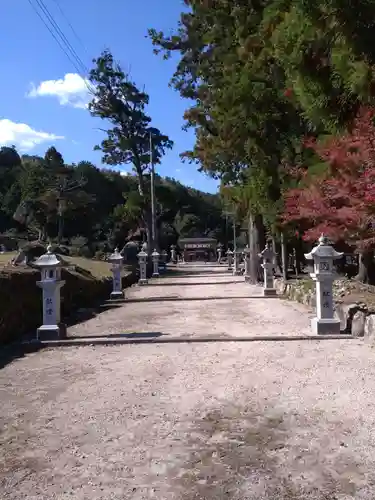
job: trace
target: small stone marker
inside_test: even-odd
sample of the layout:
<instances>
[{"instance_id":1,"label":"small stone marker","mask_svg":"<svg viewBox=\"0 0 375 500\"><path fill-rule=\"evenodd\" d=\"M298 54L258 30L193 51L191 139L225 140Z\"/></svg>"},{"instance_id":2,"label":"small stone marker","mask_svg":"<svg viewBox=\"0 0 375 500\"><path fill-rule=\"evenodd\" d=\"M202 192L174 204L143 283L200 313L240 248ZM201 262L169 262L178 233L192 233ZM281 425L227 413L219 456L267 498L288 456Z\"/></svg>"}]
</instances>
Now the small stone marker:
<instances>
[{"instance_id":1,"label":"small stone marker","mask_svg":"<svg viewBox=\"0 0 375 500\"><path fill-rule=\"evenodd\" d=\"M114 249L114 253L109 256L108 260L112 265L111 270L113 274L113 290L110 295L110 299L113 300L123 299L124 297L122 289L122 281L121 274L123 263L123 256L119 252L118 248Z\"/></svg>"},{"instance_id":2,"label":"small stone marker","mask_svg":"<svg viewBox=\"0 0 375 500\"><path fill-rule=\"evenodd\" d=\"M248 245L246 245L246 246L243 253L244 255L244 274L245 280L246 282L251 281L250 256L250 249Z\"/></svg>"},{"instance_id":3,"label":"small stone marker","mask_svg":"<svg viewBox=\"0 0 375 500\"><path fill-rule=\"evenodd\" d=\"M145 251L141 250L137 255L139 261L139 265L140 277L138 282L140 285L144 285L148 283L146 271L147 259L147 254Z\"/></svg>"},{"instance_id":4,"label":"small stone marker","mask_svg":"<svg viewBox=\"0 0 375 500\"><path fill-rule=\"evenodd\" d=\"M229 248L227 252L228 267L228 271L231 271L233 268L233 257L234 253Z\"/></svg>"},{"instance_id":5,"label":"small stone marker","mask_svg":"<svg viewBox=\"0 0 375 500\"><path fill-rule=\"evenodd\" d=\"M309 274L316 283L316 317L312 319L311 323L312 329L314 334L330 334L334 335L340 333L340 320L334 317L333 296L333 283L335 276L333 265L334 260L342 258L343 253L338 252L330 245L327 237L322 234L316 247L309 253L304 255L307 260L313 260L314 266L314 272Z\"/></svg>"},{"instance_id":6,"label":"small stone marker","mask_svg":"<svg viewBox=\"0 0 375 500\"><path fill-rule=\"evenodd\" d=\"M238 250L237 249L234 253L234 260L233 275L239 275L241 274L240 263L241 254L242 252Z\"/></svg>"},{"instance_id":7,"label":"small stone marker","mask_svg":"<svg viewBox=\"0 0 375 500\"><path fill-rule=\"evenodd\" d=\"M66 337L66 326L61 323L61 311L60 307L61 303L60 290L65 283L61 278L61 262L57 259L56 255L52 253L52 248L50 244L47 248L47 253L38 258L35 262L35 266L39 267L41 272L41 280L37 282L37 286L42 288L43 296L43 325L37 329L37 340L47 340L60 339Z\"/></svg>"},{"instance_id":8,"label":"small stone marker","mask_svg":"<svg viewBox=\"0 0 375 500\"><path fill-rule=\"evenodd\" d=\"M268 297L269 296L276 296L277 294L276 290L274 287L274 281L273 270L274 266L273 261L274 263L275 254L268 242L265 248L259 255L263 260L262 267L264 270L264 284L263 295Z\"/></svg>"},{"instance_id":9,"label":"small stone marker","mask_svg":"<svg viewBox=\"0 0 375 500\"><path fill-rule=\"evenodd\" d=\"M160 255L155 248L154 251L151 256L152 257L153 265L153 277L159 277L159 259Z\"/></svg>"}]
</instances>

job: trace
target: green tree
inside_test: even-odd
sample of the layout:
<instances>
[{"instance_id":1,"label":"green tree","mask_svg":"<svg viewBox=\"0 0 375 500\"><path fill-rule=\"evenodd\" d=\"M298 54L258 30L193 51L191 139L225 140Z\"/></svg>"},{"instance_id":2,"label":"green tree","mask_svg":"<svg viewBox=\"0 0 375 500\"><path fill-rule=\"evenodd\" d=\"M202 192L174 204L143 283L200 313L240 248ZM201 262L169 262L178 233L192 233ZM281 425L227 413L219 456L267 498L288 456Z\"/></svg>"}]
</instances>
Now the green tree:
<instances>
[{"instance_id":1,"label":"green tree","mask_svg":"<svg viewBox=\"0 0 375 500\"><path fill-rule=\"evenodd\" d=\"M139 90L134 83L130 81L119 65L114 60L112 54L108 51L104 51L101 56L94 60L95 67L90 71L90 80L95 89L95 94L89 106L92 115L109 121L113 127L106 131L107 137L96 149L103 151L103 161L110 165L118 165L131 164L137 176L143 222L146 228L149 248L152 248L151 235L151 212L149 206L149 193L146 188L145 179L145 173L149 167L151 153L154 164L159 164L167 149L171 149L173 145L172 141L158 129L151 126L151 119L146 112L146 108L149 102L149 96L144 92Z\"/></svg>"}]
</instances>

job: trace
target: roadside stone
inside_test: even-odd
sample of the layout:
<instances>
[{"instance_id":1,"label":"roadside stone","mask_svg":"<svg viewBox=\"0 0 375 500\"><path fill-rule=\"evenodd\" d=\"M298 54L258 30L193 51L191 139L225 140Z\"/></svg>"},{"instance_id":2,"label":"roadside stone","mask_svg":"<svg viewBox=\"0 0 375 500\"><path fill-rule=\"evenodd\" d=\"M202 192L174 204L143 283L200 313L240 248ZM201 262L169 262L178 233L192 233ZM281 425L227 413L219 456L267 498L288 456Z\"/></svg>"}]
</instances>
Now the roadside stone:
<instances>
[{"instance_id":1,"label":"roadside stone","mask_svg":"<svg viewBox=\"0 0 375 500\"><path fill-rule=\"evenodd\" d=\"M344 304L346 303L337 303L335 309L336 313L340 320L340 331L347 334L351 334L352 324L354 316L359 310L358 304L354 303Z\"/></svg>"},{"instance_id":2,"label":"roadside stone","mask_svg":"<svg viewBox=\"0 0 375 500\"><path fill-rule=\"evenodd\" d=\"M354 315L352 321L351 330L351 334L356 337L362 337L365 335L364 334L366 315L364 311L358 310Z\"/></svg>"},{"instance_id":3,"label":"roadside stone","mask_svg":"<svg viewBox=\"0 0 375 500\"><path fill-rule=\"evenodd\" d=\"M364 335L366 342L370 343L371 344L375 344L375 314L371 314L366 317L365 321L364 330Z\"/></svg>"}]
</instances>

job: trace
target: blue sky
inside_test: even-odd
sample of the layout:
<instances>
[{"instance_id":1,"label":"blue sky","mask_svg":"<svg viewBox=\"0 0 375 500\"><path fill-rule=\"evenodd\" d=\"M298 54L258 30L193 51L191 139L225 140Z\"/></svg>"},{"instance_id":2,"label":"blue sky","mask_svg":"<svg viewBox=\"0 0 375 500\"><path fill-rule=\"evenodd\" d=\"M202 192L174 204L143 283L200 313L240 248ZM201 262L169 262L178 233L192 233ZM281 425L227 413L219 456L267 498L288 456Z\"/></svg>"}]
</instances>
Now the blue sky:
<instances>
[{"instance_id":1,"label":"blue sky","mask_svg":"<svg viewBox=\"0 0 375 500\"><path fill-rule=\"evenodd\" d=\"M97 128L106 128L106 123L92 117L81 105L87 100L84 83L77 70L64 53L36 13L32 6L46 19L41 9L44 5L85 65L90 68L92 58L98 56L104 48L109 48L125 70L129 68L131 77L139 87L144 87L150 96L149 113L152 117L154 126L170 136L175 144L174 149L165 156L157 171L162 175L174 177L183 183L208 192L216 192L217 182L196 171L196 166L182 163L178 154L194 146L194 133L181 131L183 114L189 102L181 99L178 93L167 86L177 61L165 61L153 54L151 42L146 36L149 26L168 33L176 27L183 4L181 0L164 0L160 2L148 0L57 0L2 0L0 8L2 23L0 38L2 76L0 83L1 106L0 111L0 145L15 144L21 150L30 154L43 154L52 143L62 153L66 162L90 161L101 167L101 153L93 151L93 146L99 143L103 135ZM69 22L79 36L78 40L69 26Z\"/></svg>"}]
</instances>

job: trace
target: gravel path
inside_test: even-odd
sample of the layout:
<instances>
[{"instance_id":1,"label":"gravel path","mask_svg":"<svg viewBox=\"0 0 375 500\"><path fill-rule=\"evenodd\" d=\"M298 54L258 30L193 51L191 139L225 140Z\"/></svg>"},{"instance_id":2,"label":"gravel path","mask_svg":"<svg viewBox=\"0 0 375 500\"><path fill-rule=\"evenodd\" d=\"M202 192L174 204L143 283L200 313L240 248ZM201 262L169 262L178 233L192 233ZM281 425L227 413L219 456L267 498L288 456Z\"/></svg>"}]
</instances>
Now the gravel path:
<instances>
[{"instance_id":1,"label":"gravel path","mask_svg":"<svg viewBox=\"0 0 375 500\"><path fill-rule=\"evenodd\" d=\"M326 500L373 499L375 495L375 356L371 348L355 340L240 343L137 345L50 349L30 354L7 365L0 372L1 409L0 414L0 498L6 500L64 500L154 499L161 500ZM108 330L161 331L169 335L209 333L213 330L235 336L240 329L265 334L277 329L296 334L308 327L307 309L273 300L232 298L228 300L199 301L127 304L119 310L107 312L72 330L77 334L91 332L98 321L109 318ZM189 298L233 293L232 297L260 293L259 288L230 283L220 285L187 285L183 287L151 286L140 290L132 289L130 294L161 295L178 293ZM133 316L135 305L147 315L148 326ZM212 276L197 280L234 281L232 277ZM179 310L185 320L175 325ZM182 278L169 278L170 282L182 282ZM155 312L155 324L150 315Z\"/></svg>"},{"instance_id":2,"label":"gravel path","mask_svg":"<svg viewBox=\"0 0 375 500\"><path fill-rule=\"evenodd\" d=\"M191 267L185 266L182 276L166 277L151 280L149 286L136 286L126 290L126 297L132 301L119 308L109 310L88 321L69 328L68 333L70 337L113 335L136 333L167 337L194 336L208 335L236 337L266 335L306 335L311 334L309 317L313 316L308 313L305 307L296 303L275 299L263 298L261 287L247 284L242 276L236 277L224 272L222 268L200 268L201 273L205 273L202 277ZM147 302L147 298L161 298L156 302ZM178 300L172 302L164 299L173 298ZM144 301L132 302L137 299Z\"/></svg>"}]
</instances>

